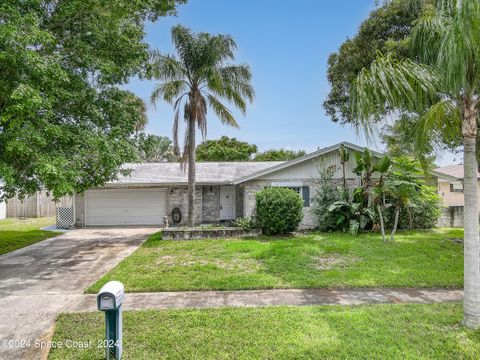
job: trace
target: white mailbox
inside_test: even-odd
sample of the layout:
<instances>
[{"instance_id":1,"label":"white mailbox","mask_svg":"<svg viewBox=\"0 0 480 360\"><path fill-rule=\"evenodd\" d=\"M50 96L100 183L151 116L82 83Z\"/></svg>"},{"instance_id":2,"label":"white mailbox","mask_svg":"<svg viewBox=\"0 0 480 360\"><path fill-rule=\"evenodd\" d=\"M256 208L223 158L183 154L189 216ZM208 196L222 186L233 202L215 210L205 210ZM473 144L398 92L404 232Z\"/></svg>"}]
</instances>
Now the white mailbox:
<instances>
[{"instance_id":1,"label":"white mailbox","mask_svg":"<svg viewBox=\"0 0 480 360\"><path fill-rule=\"evenodd\" d=\"M97 296L97 306L99 310L105 311L109 311L118 309L123 303L125 298L124 288L123 284L117 281L110 281L102 287Z\"/></svg>"},{"instance_id":2,"label":"white mailbox","mask_svg":"<svg viewBox=\"0 0 480 360\"><path fill-rule=\"evenodd\" d=\"M97 296L97 306L99 310L104 311L105 315L105 330L106 338L105 347L107 360L112 359L120 360L123 352L122 337L122 305L125 299L124 287L123 284L117 281L110 281L102 287Z\"/></svg>"}]
</instances>

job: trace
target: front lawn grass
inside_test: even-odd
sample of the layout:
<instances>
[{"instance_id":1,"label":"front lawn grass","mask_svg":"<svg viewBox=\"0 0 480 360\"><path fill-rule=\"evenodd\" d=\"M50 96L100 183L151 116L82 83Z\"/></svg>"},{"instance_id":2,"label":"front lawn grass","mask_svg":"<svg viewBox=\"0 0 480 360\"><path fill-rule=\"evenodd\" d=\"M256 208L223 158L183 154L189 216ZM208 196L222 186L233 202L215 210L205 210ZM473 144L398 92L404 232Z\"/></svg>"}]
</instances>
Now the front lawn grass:
<instances>
[{"instance_id":1,"label":"front lawn grass","mask_svg":"<svg viewBox=\"0 0 480 360\"><path fill-rule=\"evenodd\" d=\"M480 358L480 330L472 331L458 325L462 318L462 306L458 303L418 305L375 305L356 307L327 306L211 309L193 310L149 310L124 312L124 328L123 339L124 359L476 359ZM49 359L103 359L105 349L97 347L97 341L104 339L104 318L102 313L63 314L58 317L53 342L64 343L68 340L90 342L91 347L84 349L62 347L50 350Z\"/></svg>"},{"instance_id":2,"label":"front lawn grass","mask_svg":"<svg viewBox=\"0 0 480 360\"><path fill-rule=\"evenodd\" d=\"M121 281L129 292L179 291L186 290L227 290L285 288L391 287L434 287L459 288L463 286L463 245L451 240L463 237L463 229L440 229L425 232L417 231L399 232L394 243L383 243L379 234L372 233L356 236L334 233L315 233L302 236L288 237L223 240L161 241L161 234L154 234L133 254L122 262L89 288L87 292L96 293L102 285L111 280Z\"/></svg>"},{"instance_id":3,"label":"front lawn grass","mask_svg":"<svg viewBox=\"0 0 480 360\"><path fill-rule=\"evenodd\" d=\"M4 220L0 220L0 255L32 244L58 235L60 233L50 231L40 230L40 228L46 227L55 223L55 219L50 217L45 218L28 218L23 220L16 218L9 218Z\"/></svg>"}]
</instances>

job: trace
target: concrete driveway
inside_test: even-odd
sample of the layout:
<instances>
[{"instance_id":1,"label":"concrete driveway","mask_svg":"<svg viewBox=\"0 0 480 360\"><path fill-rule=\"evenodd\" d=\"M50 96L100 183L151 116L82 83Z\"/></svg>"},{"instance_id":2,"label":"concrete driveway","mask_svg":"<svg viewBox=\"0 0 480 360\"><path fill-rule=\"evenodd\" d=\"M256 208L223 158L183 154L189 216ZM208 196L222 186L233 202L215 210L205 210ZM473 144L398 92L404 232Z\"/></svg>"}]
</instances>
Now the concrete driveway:
<instances>
[{"instance_id":1,"label":"concrete driveway","mask_svg":"<svg viewBox=\"0 0 480 360\"><path fill-rule=\"evenodd\" d=\"M131 254L149 235L160 230L157 228L87 228L70 231L64 234L0 256L0 359L38 359L44 357L49 351L39 342L49 340L53 330L54 321L57 315L79 299L85 289L124 258ZM11 341L5 345L5 340Z\"/></svg>"}]
</instances>

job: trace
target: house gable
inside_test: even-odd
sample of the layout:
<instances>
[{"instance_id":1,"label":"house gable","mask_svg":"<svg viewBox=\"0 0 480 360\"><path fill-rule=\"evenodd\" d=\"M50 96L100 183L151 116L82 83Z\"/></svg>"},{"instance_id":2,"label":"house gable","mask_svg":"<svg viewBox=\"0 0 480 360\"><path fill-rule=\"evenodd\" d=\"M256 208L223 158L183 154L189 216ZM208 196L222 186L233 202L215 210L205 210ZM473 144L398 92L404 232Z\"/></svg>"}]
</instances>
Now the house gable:
<instances>
[{"instance_id":1,"label":"house gable","mask_svg":"<svg viewBox=\"0 0 480 360\"><path fill-rule=\"evenodd\" d=\"M362 152L367 148L347 142L342 142L335 145L324 148L299 158L276 165L237 179L233 181L233 184L240 184L254 179L263 180L310 180L319 178L320 170L323 168L334 167L333 179L342 179L343 173L338 150L342 145L349 149L350 155L349 159L345 165L345 177L348 179L356 179L359 177L352 171L356 166L355 153ZM454 177L448 175L431 169L430 175L446 180L454 180ZM382 158L384 154L370 149L372 155L376 158Z\"/></svg>"},{"instance_id":2,"label":"house gable","mask_svg":"<svg viewBox=\"0 0 480 360\"><path fill-rule=\"evenodd\" d=\"M347 178L357 178L353 171L356 165L355 156L355 152L363 152L366 148L346 142L342 142L332 146L324 148L304 156L252 174L236 180L232 183L237 184L255 179L266 179L270 180L285 179L301 179L305 180L318 178L321 167L322 168L334 167L334 171L333 178L342 178L342 172L338 150L342 144L350 150L350 158L345 167ZM384 155L383 154L372 150L373 156L378 158Z\"/></svg>"}]
</instances>

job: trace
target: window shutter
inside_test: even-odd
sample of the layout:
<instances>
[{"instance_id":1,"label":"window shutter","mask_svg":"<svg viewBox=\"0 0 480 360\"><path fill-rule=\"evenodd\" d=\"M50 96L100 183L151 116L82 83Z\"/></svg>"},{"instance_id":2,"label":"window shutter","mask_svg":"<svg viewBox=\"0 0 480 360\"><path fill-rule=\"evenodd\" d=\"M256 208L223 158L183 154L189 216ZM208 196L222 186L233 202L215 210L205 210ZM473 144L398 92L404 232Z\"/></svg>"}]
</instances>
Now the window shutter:
<instances>
[{"instance_id":1,"label":"window shutter","mask_svg":"<svg viewBox=\"0 0 480 360\"><path fill-rule=\"evenodd\" d=\"M303 186L302 189L302 195L304 203L304 207L310 207L310 191L309 186Z\"/></svg>"}]
</instances>

